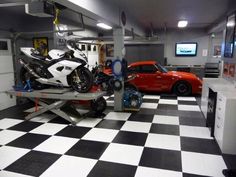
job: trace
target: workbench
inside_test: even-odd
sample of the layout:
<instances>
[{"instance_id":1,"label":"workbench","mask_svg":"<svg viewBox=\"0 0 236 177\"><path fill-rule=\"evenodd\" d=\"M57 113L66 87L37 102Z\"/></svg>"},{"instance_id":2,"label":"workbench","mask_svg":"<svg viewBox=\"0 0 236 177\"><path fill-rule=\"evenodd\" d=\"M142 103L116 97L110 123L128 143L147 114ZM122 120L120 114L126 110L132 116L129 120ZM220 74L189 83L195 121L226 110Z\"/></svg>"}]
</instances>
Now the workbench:
<instances>
[{"instance_id":1,"label":"workbench","mask_svg":"<svg viewBox=\"0 0 236 177\"><path fill-rule=\"evenodd\" d=\"M67 89L63 88L65 89L52 89L36 90L31 92L19 91L12 90L6 91L6 93L12 96L20 97L24 97L29 99L35 102L37 108L37 105L40 105L41 107L33 112L29 114L24 119L29 120L46 112L49 111L72 123L72 124L76 124L78 121L82 119L80 114L76 109L76 108L72 106L67 106L66 108L66 104L70 101L84 101L95 100L105 95L107 93L105 92L83 93L78 93L78 92Z\"/></svg>"}]
</instances>

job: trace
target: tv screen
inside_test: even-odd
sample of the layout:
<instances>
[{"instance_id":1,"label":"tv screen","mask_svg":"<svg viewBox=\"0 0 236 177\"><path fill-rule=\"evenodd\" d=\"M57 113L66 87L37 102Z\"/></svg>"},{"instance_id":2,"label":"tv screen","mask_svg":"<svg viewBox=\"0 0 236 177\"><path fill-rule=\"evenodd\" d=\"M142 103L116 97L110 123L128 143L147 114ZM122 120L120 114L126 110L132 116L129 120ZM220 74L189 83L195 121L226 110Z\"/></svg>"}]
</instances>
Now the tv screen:
<instances>
[{"instance_id":1,"label":"tv screen","mask_svg":"<svg viewBox=\"0 0 236 177\"><path fill-rule=\"evenodd\" d=\"M175 54L177 56L196 56L197 54L197 43L176 43Z\"/></svg>"}]
</instances>

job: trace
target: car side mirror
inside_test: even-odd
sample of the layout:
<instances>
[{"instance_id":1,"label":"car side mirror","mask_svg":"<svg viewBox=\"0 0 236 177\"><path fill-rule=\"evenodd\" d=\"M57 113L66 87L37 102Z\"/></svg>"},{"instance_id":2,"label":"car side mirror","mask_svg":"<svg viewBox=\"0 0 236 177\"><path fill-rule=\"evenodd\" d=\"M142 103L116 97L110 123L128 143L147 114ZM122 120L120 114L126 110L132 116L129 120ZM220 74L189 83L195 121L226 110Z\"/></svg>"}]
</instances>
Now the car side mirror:
<instances>
[{"instance_id":1,"label":"car side mirror","mask_svg":"<svg viewBox=\"0 0 236 177\"><path fill-rule=\"evenodd\" d=\"M157 71L156 70L156 74L161 75L162 73L163 72Z\"/></svg>"}]
</instances>

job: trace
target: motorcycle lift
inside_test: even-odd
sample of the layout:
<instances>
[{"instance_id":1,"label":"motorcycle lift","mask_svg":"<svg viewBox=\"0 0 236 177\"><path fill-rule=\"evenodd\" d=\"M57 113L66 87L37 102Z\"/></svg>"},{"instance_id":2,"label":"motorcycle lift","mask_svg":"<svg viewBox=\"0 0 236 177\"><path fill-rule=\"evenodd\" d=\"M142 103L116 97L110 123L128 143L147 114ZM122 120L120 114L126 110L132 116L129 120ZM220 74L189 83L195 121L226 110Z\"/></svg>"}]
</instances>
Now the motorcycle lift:
<instances>
[{"instance_id":1,"label":"motorcycle lift","mask_svg":"<svg viewBox=\"0 0 236 177\"><path fill-rule=\"evenodd\" d=\"M76 109L74 106L70 105L71 106L66 106L68 102L73 101L83 100L84 101L95 100L105 95L107 93L105 92L84 93L80 93L73 91L69 89L45 89L43 90L36 90L31 92L19 91L12 90L6 91L6 93L12 96L20 97L24 97L29 99L34 102L35 102L35 111L29 114L24 119L29 120L46 112L49 111L72 123L74 125L84 118L81 115ZM39 105L42 107L38 108L38 106Z\"/></svg>"}]
</instances>

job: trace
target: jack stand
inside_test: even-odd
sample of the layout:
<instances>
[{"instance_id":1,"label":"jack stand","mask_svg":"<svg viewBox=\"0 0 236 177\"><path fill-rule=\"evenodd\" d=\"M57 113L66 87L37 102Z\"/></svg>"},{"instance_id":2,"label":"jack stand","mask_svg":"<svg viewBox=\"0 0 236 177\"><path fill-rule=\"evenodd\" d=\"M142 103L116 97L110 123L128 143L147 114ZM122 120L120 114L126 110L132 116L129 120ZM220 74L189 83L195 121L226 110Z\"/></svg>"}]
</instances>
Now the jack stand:
<instances>
[{"instance_id":1,"label":"jack stand","mask_svg":"<svg viewBox=\"0 0 236 177\"><path fill-rule=\"evenodd\" d=\"M23 86L21 83L15 86L13 86L13 87L15 91L28 92L32 92L33 90L31 87L30 80L26 80L26 84Z\"/></svg>"}]
</instances>

